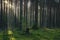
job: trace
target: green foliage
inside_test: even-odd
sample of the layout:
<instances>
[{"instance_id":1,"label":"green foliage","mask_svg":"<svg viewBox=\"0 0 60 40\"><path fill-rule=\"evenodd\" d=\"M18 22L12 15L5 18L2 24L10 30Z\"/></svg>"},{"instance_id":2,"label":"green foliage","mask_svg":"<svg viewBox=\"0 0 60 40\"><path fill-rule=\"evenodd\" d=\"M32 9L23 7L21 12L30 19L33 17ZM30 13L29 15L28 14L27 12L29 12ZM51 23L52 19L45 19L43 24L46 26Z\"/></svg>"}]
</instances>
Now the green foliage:
<instances>
[{"instance_id":1,"label":"green foliage","mask_svg":"<svg viewBox=\"0 0 60 40\"><path fill-rule=\"evenodd\" d=\"M14 32L13 30L13 37L17 40L60 40L60 31L55 29L51 29L47 30L44 29L32 30L32 28L29 35L27 35L23 32L25 31L20 32L22 31L17 31L16 28ZM1 40L2 38L2 36L0 36Z\"/></svg>"}]
</instances>

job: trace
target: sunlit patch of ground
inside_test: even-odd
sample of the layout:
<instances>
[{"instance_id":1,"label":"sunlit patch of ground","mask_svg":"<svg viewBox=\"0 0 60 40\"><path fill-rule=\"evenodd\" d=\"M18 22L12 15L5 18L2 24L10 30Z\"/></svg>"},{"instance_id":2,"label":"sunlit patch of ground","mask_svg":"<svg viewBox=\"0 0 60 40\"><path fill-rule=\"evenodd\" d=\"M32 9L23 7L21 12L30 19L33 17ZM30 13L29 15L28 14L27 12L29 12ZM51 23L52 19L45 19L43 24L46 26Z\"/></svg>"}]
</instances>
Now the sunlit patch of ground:
<instances>
[{"instance_id":1,"label":"sunlit patch of ground","mask_svg":"<svg viewBox=\"0 0 60 40\"><path fill-rule=\"evenodd\" d=\"M12 30L8 30L8 35L13 34Z\"/></svg>"},{"instance_id":2,"label":"sunlit patch of ground","mask_svg":"<svg viewBox=\"0 0 60 40\"><path fill-rule=\"evenodd\" d=\"M13 35L13 31L12 30L8 30L8 34L10 38L10 40L16 40Z\"/></svg>"},{"instance_id":3,"label":"sunlit patch of ground","mask_svg":"<svg viewBox=\"0 0 60 40\"><path fill-rule=\"evenodd\" d=\"M17 40L13 37L11 38L9 39L11 40Z\"/></svg>"}]
</instances>

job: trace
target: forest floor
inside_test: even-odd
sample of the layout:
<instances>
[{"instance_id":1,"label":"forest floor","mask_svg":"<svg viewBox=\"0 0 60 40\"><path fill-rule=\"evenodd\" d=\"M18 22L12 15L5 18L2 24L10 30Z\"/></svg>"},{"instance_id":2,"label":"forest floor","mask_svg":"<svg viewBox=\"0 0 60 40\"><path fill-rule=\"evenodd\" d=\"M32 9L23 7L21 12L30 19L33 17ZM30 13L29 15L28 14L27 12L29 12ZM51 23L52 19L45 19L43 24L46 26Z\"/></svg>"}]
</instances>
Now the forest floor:
<instances>
[{"instance_id":1,"label":"forest floor","mask_svg":"<svg viewBox=\"0 0 60 40\"><path fill-rule=\"evenodd\" d=\"M16 31L16 29L13 33L12 40L60 40L60 29L50 29L46 28L44 29L32 30L30 30L30 34L24 34L24 32ZM0 40L2 40L3 35L2 37L2 31L0 34Z\"/></svg>"}]
</instances>

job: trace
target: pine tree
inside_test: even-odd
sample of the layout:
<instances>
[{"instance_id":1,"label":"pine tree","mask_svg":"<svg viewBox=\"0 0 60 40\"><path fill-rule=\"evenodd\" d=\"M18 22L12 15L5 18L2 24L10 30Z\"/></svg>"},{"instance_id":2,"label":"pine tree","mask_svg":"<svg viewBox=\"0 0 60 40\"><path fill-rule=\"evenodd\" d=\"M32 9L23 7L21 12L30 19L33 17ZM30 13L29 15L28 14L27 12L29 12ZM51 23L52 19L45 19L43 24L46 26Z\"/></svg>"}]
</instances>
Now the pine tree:
<instances>
[{"instance_id":1,"label":"pine tree","mask_svg":"<svg viewBox=\"0 0 60 40\"><path fill-rule=\"evenodd\" d=\"M20 30L22 30L22 8L23 0L20 0Z\"/></svg>"},{"instance_id":2,"label":"pine tree","mask_svg":"<svg viewBox=\"0 0 60 40\"><path fill-rule=\"evenodd\" d=\"M38 0L35 0L35 22L33 28L33 29L37 29L38 27Z\"/></svg>"}]
</instances>

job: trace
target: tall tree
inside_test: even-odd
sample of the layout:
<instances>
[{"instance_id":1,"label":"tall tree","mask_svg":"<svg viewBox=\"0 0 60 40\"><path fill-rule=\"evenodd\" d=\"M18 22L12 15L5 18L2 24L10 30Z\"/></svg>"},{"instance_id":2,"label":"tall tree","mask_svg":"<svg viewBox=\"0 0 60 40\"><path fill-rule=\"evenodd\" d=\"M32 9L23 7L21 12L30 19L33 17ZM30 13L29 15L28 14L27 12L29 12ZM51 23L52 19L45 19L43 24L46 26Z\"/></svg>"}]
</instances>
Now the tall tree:
<instances>
[{"instance_id":1,"label":"tall tree","mask_svg":"<svg viewBox=\"0 0 60 40\"><path fill-rule=\"evenodd\" d=\"M40 2L40 27L42 27L42 3L44 3L40 0L39 4Z\"/></svg>"},{"instance_id":2,"label":"tall tree","mask_svg":"<svg viewBox=\"0 0 60 40\"><path fill-rule=\"evenodd\" d=\"M24 19L26 31L24 32L27 34L29 34L29 28L27 23L28 23L27 19L28 21L28 17L27 14L28 16L27 11L27 6L28 0L24 0Z\"/></svg>"},{"instance_id":3,"label":"tall tree","mask_svg":"<svg viewBox=\"0 0 60 40\"><path fill-rule=\"evenodd\" d=\"M24 0L24 16L25 28L27 25L27 0Z\"/></svg>"},{"instance_id":4,"label":"tall tree","mask_svg":"<svg viewBox=\"0 0 60 40\"><path fill-rule=\"evenodd\" d=\"M23 0L20 0L20 30L22 30L22 10Z\"/></svg>"},{"instance_id":5,"label":"tall tree","mask_svg":"<svg viewBox=\"0 0 60 40\"><path fill-rule=\"evenodd\" d=\"M0 27L2 27L2 0L0 0L1 1L0 5L1 3L0 8Z\"/></svg>"},{"instance_id":6,"label":"tall tree","mask_svg":"<svg viewBox=\"0 0 60 40\"><path fill-rule=\"evenodd\" d=\"M2 2L2 0L1 0L1 6L4 6L4 9L2 10L3 12L2 12L2 20L3 22L2 22L2 26L4 31L3 33L3 40L10 40L8 39L8 36L5 36L8 35L8 26L7 26L7 8L5 6L6 6L6 4ZM3 8L3 7L2 8Z\"/></svg>"},{"instance_id":7,"label":"tall tree","mask_svg":"<svg viewBox=\"0 0 60 40\"><path fill-rule=\"evenodd\" d=\"M29 0L31 1L30 10L30 26L32 27L34 24L34 11L35 5L34 7L35 3L34 5L35 1L33 0Z\"/></svg>"},{"instance_id":8,"label":"tall tree","mask_svg":"<svg viewBox=\"0 0 60 40\"><path fill-rule=\"evenodd\" d=\"M38 0L35 0L35 22L33 28L33 29L37 29L38 27Z\"/></svg>"}]
</instances>

